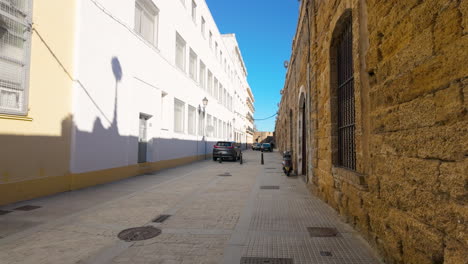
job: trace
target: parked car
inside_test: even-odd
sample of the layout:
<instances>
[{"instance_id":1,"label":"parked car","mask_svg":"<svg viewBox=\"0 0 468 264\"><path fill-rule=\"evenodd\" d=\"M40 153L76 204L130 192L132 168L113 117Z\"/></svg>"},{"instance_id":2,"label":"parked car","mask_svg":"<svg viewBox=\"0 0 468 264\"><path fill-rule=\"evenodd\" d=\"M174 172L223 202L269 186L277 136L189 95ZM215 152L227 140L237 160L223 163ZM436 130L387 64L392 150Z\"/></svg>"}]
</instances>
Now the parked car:
<instances>
[{"instance_id":1,"label":"parked car","mask_svg":"<svg viewBox=\"0 0 468 264\"><path fill-rule=\"evenodd\" d=\"M264 143L262 144L261 145L261 150L265 152L266 151L272 152L273 150L273 149L270 143Z\"/></svg>"},{"instance_id":2,"label":"parked car","mask_svg":"<svg viewBox=\"0 0 468 264\"><path fill-rule=\"evenodd\" d=\"M239 144L235 142L225 141L218 141L213 147L213 160L215 161L219 159L219 158L224 159L239 160L242 154L241 149Z\"/></svg>"},{"instance_id":3,"label":"parked car","mask_svg":"<svg viewBox=\"0 0 468 264\"><path fill-rule=\"evenodd\" d=\"M260 144L258 143L253 143L252 146L252 150L260 150Z\"/></svg>"}]
</instances>

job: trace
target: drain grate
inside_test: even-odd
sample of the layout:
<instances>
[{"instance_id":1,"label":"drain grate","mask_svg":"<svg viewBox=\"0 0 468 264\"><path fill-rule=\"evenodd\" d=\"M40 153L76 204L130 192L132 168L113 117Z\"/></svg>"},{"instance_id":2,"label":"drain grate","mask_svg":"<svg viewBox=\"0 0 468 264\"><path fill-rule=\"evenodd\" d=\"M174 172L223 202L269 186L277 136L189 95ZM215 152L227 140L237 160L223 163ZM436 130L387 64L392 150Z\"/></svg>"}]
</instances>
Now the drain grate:
<instances>
[{"instance_id":1,"label":"drain grate","mask_svg":"<svg viewBox=\"0 0 468 264\"><path fill-rule=\"evenodd\" d=\"M157 228L150 226L143 226L145 227L140 227L132 228L121 231L118 235L119 239L123 240L127 242L138 241L150 239L155 237L161 234L161 230Z\"/></svg>"},{"instance_id":2,"label":"drain grate","mask_svg":"<svg viewBox=\"0 0 468 264\"><path fill-rule=\"evenodd\" d=\"M223 177L227 177L232 176L229 172L226 172L222 174L217 175Z\"/></svg>"},{"instance_id":3,"label":"drain grate","mask_svg":"<svg viewBox=\"0 0 468 264\"><path fill-rule=\"evenodd\" d=\"M168 219L171 215L161 215L159 216L152 221L153 222L157 223L161 223Z\"/></svg>"},{"instance_id":4,"label":"drain grate","mask_svg":"<svg viewBox=\"0 0 468 264\"><path fill-rule=\"evenodd\" d=\"M338 234L338 232L336 228L332 228L316 227L307 227L307 229L311 237L336 237Z\"/></svg>"},{"instance_id":5,"label":"drain grate","mask_svg":"<svg viewBox=\"0 0 468 264\"><path fill-rule=\"evenodd\" d=\"M5 215L10 213L13 211L8 211L0 210L0 215Z\"/></svg>"},{"instance_id":6,"label":"drain grate","mask_svg":"<svg viewBox=\"0 0 468 264\"><path fill-rule=\"evenodd\" d=\"M40 206L36 206L28 205L24 205L26 206L19 207L14 209L14 210L21 211L29 211L34 210L42 207Z\"/></svg>"},{"instance_id":7,"label":"drain grate","mask_svg":"<svg viewBox=\"0 0 468 264\"><path fill-rule=\"evenodd\" d=\"M261 189L276 190L281 188L278 186L261 186L260 189Z\"/></svg>"},{"instance_id":8,"label":"drain grate","mask_svg":"<svg viewBox=\"0 0 468 264\"><path fill-rule=\"evenodd\" d=\"M253 257L242 257L240 263L241 264L294 264L293 259L289 258L273 258Z\"/></svg>"},{"instance_id":9,"label":"drain grate","mask_svg":"<svg viewBox=\"0 0 468 264\"><path fill-rule=\"evenodd\" d=\"M239 264L294 264L294 263L293 259L289 258L269 258L249 257L242 257L241 259L241 263Z\"/></svg>"},{"instance_id":10,"label":"drain grate","mask_svg":"<svg viewBox=\"0 0 468 264\"><path fill-rule=\"evenodd\" d=\"M328 251L320 251L320 255L323 256L328 256L326 257L332 256L332 253Z\"/></svg>"}]
</instances>

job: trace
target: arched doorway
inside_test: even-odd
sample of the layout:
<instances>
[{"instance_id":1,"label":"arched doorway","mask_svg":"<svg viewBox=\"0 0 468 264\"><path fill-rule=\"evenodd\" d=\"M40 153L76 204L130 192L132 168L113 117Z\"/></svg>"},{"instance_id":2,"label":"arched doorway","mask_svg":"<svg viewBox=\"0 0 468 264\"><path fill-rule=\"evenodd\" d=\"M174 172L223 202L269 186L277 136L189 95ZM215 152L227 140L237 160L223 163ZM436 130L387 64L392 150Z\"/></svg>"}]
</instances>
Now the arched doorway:
<instances>
[{"instance_id":1,"label":"arched doorway","mask_svg":"<svg viewBox=\"0 0 468 264\"><path fill-rule=\"evenodd\" d=\"M298 129L297 133L298 137L297 160L298 165L297 167L298 171L297 171L299 175L307 175L307 120L306 107L305 92L301 91L298 104L299 108L298 115L299 113L298 120Z\"/></svg>"}]
</instances>

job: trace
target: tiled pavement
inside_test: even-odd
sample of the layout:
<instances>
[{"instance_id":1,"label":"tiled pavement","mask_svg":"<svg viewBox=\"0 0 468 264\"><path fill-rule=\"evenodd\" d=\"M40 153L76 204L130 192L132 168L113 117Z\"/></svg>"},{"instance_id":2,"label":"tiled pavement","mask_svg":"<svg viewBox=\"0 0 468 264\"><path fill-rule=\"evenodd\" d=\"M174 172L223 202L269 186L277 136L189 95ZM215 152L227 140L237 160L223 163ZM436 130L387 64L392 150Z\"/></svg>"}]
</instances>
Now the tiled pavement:
<instances>
[{"instance_id":1,"label":"tiled pavement","mask_svg":"<svg viewBox=\"0 0 468 264\"><path fill-rule=\"evenodd\" d=\"M0 217L0 263L64 264L69 263L91 264L112 263L240 263L242 257L290 258L295 263L370 263L380 263L366 244L350 227L341 222L334 211L318 199L309 194L300 178L284 176L281 172L281 156L277 153L265 153L265 165L260 165L260 152L245 152L245 164L229 162L220 163L209 161L201 162L177 168L75 192L66 193L3 207L0 210L10 210L19 206L29 204L43 206L38 209L26 212L15 211ZM152 239L136 242L125 242L118 239L117 234L125 228L152 225L161 229L162 234ZM335 227L339 232L337 237L310 237L306 227ZM153 223L152 220L160 214L172 215L163 223ZM259 189L266 186L279 186L279 189ZM233 176L216 176L228 172ZM325 256L328 251L332 256Z\"/></svg>"}]
</instances>

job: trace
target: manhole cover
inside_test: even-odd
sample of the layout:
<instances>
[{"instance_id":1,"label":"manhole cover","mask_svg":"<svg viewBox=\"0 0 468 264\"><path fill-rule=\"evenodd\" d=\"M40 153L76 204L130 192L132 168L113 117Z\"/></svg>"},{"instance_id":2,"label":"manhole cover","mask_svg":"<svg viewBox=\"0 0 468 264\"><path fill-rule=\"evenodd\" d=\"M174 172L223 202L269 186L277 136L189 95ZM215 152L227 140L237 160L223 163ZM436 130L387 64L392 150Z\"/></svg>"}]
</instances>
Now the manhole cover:
<instances>
[{"instance_id":1,"label":"manhole cover","mask_svg":"<svg viewBox=\"0 0 468 264\"><path fill-rule=\"evenodd\" d=\"M336 228L332 228L316 227L308 227L307 229L311 237L336 237L338 234L338 232Z\"/></svg>"},{"instance_id":2,"label":"manhole cover","mask_svg":"<svg viewBox=\"0 0 468 264\"><path fill-rule=\"evenodd\" d=\"M217 175L223 177L227 177L232 176L229 172L226 172L222 174Z\"/></svg>"},{"instance_id":3,"label":"manhole cover","mask_svg":"<svg viewBox=\"0 0 468 264\"><path fill-rule=\"evenodd\" d=\"M159 216L152 221L153 222L157 223L161 223L168 219L171 215L161 215Z\"/></svg>"},{"instance_id":4,"label":"manhole cover","mask_svg":"<svg viewBox=\"0 0 468 264\"><path fill-rule=\"evenodd\" d=\"M242 257L240 263L241 264L294 264L293 259L289 258L273 258L253 257Z\"/></svg>"},{"instance_id":5,"label":"manhole cover","mask_svg":"<svg viewBox=\"0 0 468 264\"><path fill-rule=\"evenodd\" d=\"M161 234L161 230L157 228L150 226L146 226L144 227L140 227L132 228L121 231L118 235L119 238L127 242L137 241L150 239L155 237Z\"/></svg>"},{"instance_id":6,"label":"manhole cover","mask_svg":"<svg viewBox=\"0 0 468 264\"><path fill-rule=\"evenodd\" d=\"M267 189L271 190L276 189L280 189L280 187L278 186L261 186L260 189Z\"/></svg>"},{"instance_id":7,"label":"manhole cover","mask_svg":"<svg viewBox=\"0 0 468 264\"><path fill-rule=\"evenodd\" d=\"M29 211L34 210L42 207L40 206L36 206L28 205L24 205L26 206L19 207L14 209L14 210L21 211Z\"/></svg>"},{"instance_id":8,"label":"manhole cover","mask_svg":"<svg viewBox=\"0 0 468 264\"><path fill-rule=\"evenodd\" d=\"M328 251L320 251L320 255L323 256L332 256L332 253Z\"/></svg>"},{"instance_id":9,"label":"manhole cover","mask_svg":"<svg viewBox=\"0 0 468 264\"><path fill-rule=\"evenodd\" d=\"M0 215L5 215L10 213L13 211L8 211L0 210Z\"/></svg>"}]
</instances>

